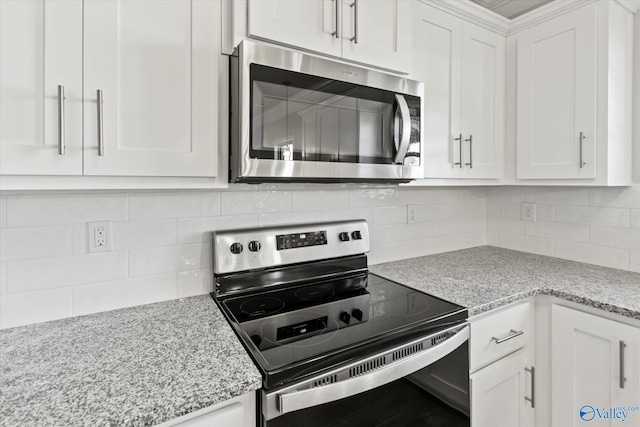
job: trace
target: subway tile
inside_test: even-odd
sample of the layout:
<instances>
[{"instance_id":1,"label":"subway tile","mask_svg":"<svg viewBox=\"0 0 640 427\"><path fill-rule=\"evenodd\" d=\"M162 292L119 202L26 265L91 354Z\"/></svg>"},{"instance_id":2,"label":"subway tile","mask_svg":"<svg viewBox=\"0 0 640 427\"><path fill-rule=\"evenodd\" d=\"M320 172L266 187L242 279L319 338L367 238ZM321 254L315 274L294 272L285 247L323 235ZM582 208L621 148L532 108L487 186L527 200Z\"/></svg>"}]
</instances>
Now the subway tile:
<instances>
[{"instance_id":1,"label":"subway tile","mask_svg":"<svg viewBox=\"0 0 640 427\"><path fill-rule=\"evenodd\" d=\"M444 252L485 245L486 243L486 234L483 230L478 232L464 233L451 236L443 236L420 239L410 241L386 243L375 245L372 250L370 264L376 264Z\"/></svg>"},{"instance_id":2,"label":"subway tile","mask_svg":"<svg viewBox=\"0 0 640 427\"><path fill-rule=\"evenodd\" d=\"M624 249L598 246L580 243L564 241L555 241L555 256L559 258L581 262L626 270L629 268L629 251Z\"/></svg>"},{"instance_id":3,"label":"subway tile","mask_svg":"<svg viewBox=\"0 0 640 427\"><path fill-rule=\"evenodd\" d=\"M178 219L178 242L181 244L209 242L212 240L211 232L217 230L224 230L238 228L256 227L258 223L256 214L250 215L216 216L218 217Z\"/></svg>"},{"instance_id":4,"label":"subway tile","mask_svg":"<svg viewBox=\"0 0 640 427\"><path fill-rule=\"evenodd\" d=\"M211 268L207 269L203 269L177 272L178 283L177 287L178 297L180 298L207 294L213 291L213 272Z\"/></svg>"},{"instance_id":5,"label":"subway tile","mask_svg":"<svg viewBox=\"0 0 640 427\"><path fill-rule=\"evenodd\" d=\"M352 208L389 206L396 205L398 196L397 188L393 187L389 188L384 187L382 188L362 188L350 189L348 193L349 197L349 207Z\"/></svg>"},{"instance_id":6,"label":"subway tile","mask_svg":"<svg viewBox=\"0 0 640 427\"><path fill-rule=\"evenodd\" d=\"M613 188L591 189L590 192L590 204L593 206L599 206L629 208L640 209L640 187L634 187L630 188Z\"/></svg>"},{"instance_id":7,"label":"subway tile","mask_svg":"<svg viewBox=\"0 0 640 427\"><path fill-rule=\"evenodd\" d=\"M438 220L443 219L461 218L470 217L482 216L486 215L486 205L485 201L467 201L467 202L448 204L426 205L411 205L409 209L414 208L415 216L417 222Z\"/></svg>"},{"instance_id":8,"label":"subway tile","mask_svg":"<svg viewBox=\"0 0 640 427\"><path fill-rule=\"evenodd\" d=\"M550 204L544 204L536 203L536 221L543 221L550 222L554 221L555 215L555 206Z\"/></svg>"},{"instance_id":9,"label":"subway tile","mask_svg":"<svg viewBox=\"0 0 640 427\"><path fill-rule=\"evenodd\" d=\"M579 205L587 206L589 203L589 190L582 188L551 188L527 187L525 190L525 201L546 204Z\"/></svg>"},{"instance_id":10,"label":"subway tile","mask_svg":"<svg viewBox=\"0 0 640 427\"><path fill-rule=\"evenodd\" d=\"M70 227L71 239L71 249L72 255L80 255L89 253L88 242L88 224L83 224L81 225L75 225Z\"/></svg>"},{"instance_id":11,"label":"subway tile","mask_svg":"<svg viewBox=\"0 0 640 427\"><path fill-rule=\"evenodd\" d=\"M344 209L349 207L349 191L345 190L324 190L320 191L295 191L291 193L292 199L292 211L317 211L333 209Z\"/></svg>"},{"instance_id":12,"label":"subway tile","mask_svg":"<svg viewBox=\"0 0 640 427\"><path fill-rule=\"evenodd\" d=\"M503 233L507 233L525 235L525 222L521 220L517 219L510 218L492 217L487 217L487 231L495 231Z\"/></svg>"},{"instance_id":13,"label":"subway tile","mask_svg":"<svg viewBox=\"0 0 640 427\"><path fill-rule=\"evenodd\" d=\"M173 218L206 217L220 214L220 192L199 191L197 192L176 192L131 194L129 197L129 219L134 220L162 218Z\"/></svg>"},{"instance_id":14,"label":"subway tile","mask_svg":"<svg viewBox=\"0 0 640 427\"><path fill-rule=\"evenodd\" d=\"M555 221L559 222L616 227L628 228L630 224L630 211L627 209L612 208L594 207L583 207L559 205L555 207Z\"/></svg>"},{"instance_id":15,"label":"subway tile","mask_svg":"<svg viewBox=\"0 0 640 427\"><path fill-rule=\"evenodd\" d=\"M393 242L398 240L397 227L392 224L388 224L390 225L374 226L369 227L370 244L375 245L381 243Z\"/></svg>"},{"instance_id":16,"label":"subway tile","mask_svg":"<svg viewBox=\"0 0 640 427\"><path fill-rule=\"evenodd\" d=\"M291 211L291 192L287 191L248 191L244 192L221 192L221 215L233 215L257 213L282 212Z\"/></svg>"},{"instance_id":17,"label":"subway tile","mask_svg":"<svg viewBox=\"0 0 640 427\"><path fill-rule=\"evenodd\" d=\"M590 243L594 245L614 247L640 251L640 230L634 230L618 228L592 226L590 232Z\"/></svg>"},{"instance_id":18,"label":"subway tile","mask_svg":"<svg viewBox=\"0 0 640 427\"><path fill-rule=\"evenodd\" d=\"M630 270L635 272L639 272L640 274L640 252L636 251L630 251Z\"/></svg>"},{"instance_id":19,"label":"subway tile","mask_svg":"<svg viewBox=\"0 0 640 427\"><path fill-rule=\"evenodd\" d=\"M127 196L123 194L104 194L100 193L90 195L86 194L68 195L35 195L7 196L7 227L38 226L73 224L104 220L121 221L127 220Z\"/></svg>"},{"instance_id":20,"label":"subway tile","mask_svg":"<svg viewBox=\"0 0 640 427\"><path fill-rule=\"evenodd\" d=\"M522 217L522 203L516 203L502 202L499 216L504 218L521 219Z\"/></svg>"},{"instance_id":21,"label":"subway tile","mask_svg":"<svg viewBox=\"0 0 640 427\"><path fill-rule=\"evenodd\" d=\"M589 226L585 225L566 223L544 222L526 222L526 235L553 239L566 240L587 243L589 242Z\"/></svg>"},{"instance_id":22,"label":"subway tile","mask_svg":"<svg viewBox=\"0 0 640 427\"><path fill-rule=\"evenodd\" d=\"M493 216L497 217L501 216L502 207L502 203L497 201L487 201L486 206L486 215L489 216Z\"/></svg>"},{"instance_id":23,"label":"subway tile","mask_svg":"<svg viewBox=\"0 0 640 427\"><path fill-rule=\"evenodd\" d=\"M7 288L6 271L6 263L2 262L0 262L0 295L8 293L7 292Z\"/></svg>"},{"instance_id":24,"label":"subway tile","mask_svg":"<svg viewBox=\"0 0 640 427\"><path fill-rule=\"evenodd\" d=\"M177 219L165 219L157 220L153 220L118 222L112 223L112 237L114 250L121 250L173 245L177 243Z\"/></svg>"},{"instance_id":25,"label":"subway tile","mask_svg":"<svg viewBox=\"0 0 640 427\"><path fill-rule=\"evenodd\" d=\"M41 291L0 295L0 329L20 326L29 324L66 318L72 316L72 307L71 288L60 288Z\"/></svg>"},{"instance_id":26,"label":"subway tile","mask_svg":"<svg viewBox=\"0 0 640 427\"><path fill-rule=\"evenodd\" d=\"M457 190L460 191L464 200L474 200L478 201L480 200L485 201L487 198L487 188L479 187L473 187L469 188L461 189Z\"/></svg>"},{"instance_id":27,"label":"subway tile","mask_svg":"<svg viewBox=\"0 0 640 427\"><path fill-rule=\"evenodd\" d=\"M142 249L129 251L129 276L133 277L162 274L187 270L199 269L211 267L212 263L212 246L209 242L204 244L192 244L146 249Z\"/></svg>"},{"instance_id":28,"label":"subway tile","mask_svg":"<svg viewBox=\"0 0 640 427\"><path fill-rule=\"evenodd\" d=\"M329 210L321 212L322 216L322 221L354 220L363 219L367 221L367 223L371 224L373 220L373 212L371 208L355 208L353 209Z\"/></svg>"},{"instance_id":29,"label":"subway tile","mask_svg":"<svg viewBox=\"0 0 640 427\"><path fill-rule=\"evenodd\" d=\"M177 298L176 274L162 275L94 283L80 286L73 286L72 291L72 307L74 316L111 310L168 300Z\"/></svg>"},{"instance_id":30,"label":"subway tile","mask_svg":"<svg viewBox=\"0 0 640 427\"><path fill-rule=\"evenodd\" d=\"M397 206L381 207L373 208L373 225L377 226L393 224L407 224L407 205L401 205Z\"/></svg>"},{"instance_id":31,"label":"subway tile","mask_svg":"<svg viewBox=\"0 0 640 427\"><path fill-rule=\"evenodd\" d=\"M631 210L631 221L630 219L631 224L631 228L638 229L640 229L640 209L633 209L635 210Z\"/></svg>"},{"instance_id":32,"label":"subway tile","mask_svg":"<svg viewBox=\"0 0 640 427\"><path fill-rule=\"evenodd\" d=\"M0 261L6 261L28 259L43 258L55 256L71 255L71 233L69 227L63 226L61 227L30 227L8 228L0 229Z\"/></svg>"},{"instance_id":33,"label":"subway tile","mask_svg":"<svg viewBox=\"0 0 640 427\"><path fill-rule=\"evenodd\" d=\"M526 252L549 256L554 256L554 242L552 239L505 233L500 233L499 246L503 248Z\"/></svg>"},{"instance_id":34,"label":"subway tile","mask_svg":"<svg viewBox=\"0 0 640 427\"><path fill-rule=\"evenodd\" d=\"M486 244L490 246L499 247L500 247L500 233L495 231L487 231L486 234Z\"/></svg>"},{"instance_id":35,"label":"subway tile","mask_svg":"<svg viewBox=\"0 0 640 427\"><path fill-rule=\"evenodd\" d=\"M322 214L318 211L311 211L307 212L295 212L273 213L258 214L258 226L264 226L286 224L320 222L322 219Z\"/></svg>"},{"instance_id":36,"label":"subway tile","mask_svg":"<svg viewBox=\"0 0 640 427\"><path fill-rule=\"evenodd\" d=\"M9 293L32 291L109 280L114 280L127 277L127 252L106 252L95 254L47 258L42 258L24 261L13 261L7 263L7 288Z\"/></svg>"},{"instance_id":37,"label":"subway tile","mask_svg":"<svg viewBox=\"0 0 640 427\"><path fill-rule=\"evenodd\" d=\"M487 201L495 201L517 203L523 202L524 200L525 189L521 187L493 187L487 189Z\"/></svg>"},{"instance_id":38,"label":"subway tile","mask_svg":"<svg viewBox=\"0 0 640 427\"><path fill-rule=\"evenodd\" d=\"M470 191L453 188L436 188L422 187L424 188L409 187L405 188L401 187L398 192L397 205L410 204L431 204L454 203L469 201L483 201L486 199L472 197Z\"/></svg>"}]
</instances>

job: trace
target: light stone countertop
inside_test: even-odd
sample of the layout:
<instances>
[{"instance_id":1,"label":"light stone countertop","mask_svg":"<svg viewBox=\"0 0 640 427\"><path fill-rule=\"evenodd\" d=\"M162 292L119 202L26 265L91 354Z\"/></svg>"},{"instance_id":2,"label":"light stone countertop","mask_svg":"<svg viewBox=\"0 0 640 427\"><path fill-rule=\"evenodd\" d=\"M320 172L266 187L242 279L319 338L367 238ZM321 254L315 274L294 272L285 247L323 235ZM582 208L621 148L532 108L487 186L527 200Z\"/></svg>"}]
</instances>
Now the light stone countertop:
<instances>
[{"instance_id":1,"label":"light stone countertop","mask_svg":"<svg viewBox=\"0 0 640 427\"><path fill-rule=\"evenodd\" d=\"M640 274L636 273L488 246L449 252L369 266L370 272L458 304L468 308L470 317L535 294L547 294L640 320Z\"/></svg>"},{"instance_id":2,"label":"light stone countertop","mask_svg":"<svg viewBox=\"0 0 640 427\"><path fill-rule=\"evenodd\" d=\"M0 331L0 426L148 426L163 422L261 388L261 376L214 302L209 295L181 299L4 330Z\"/></svg>"},{"instance_id":3,"label":"light stone countertop","mask_svg":"<svg viewBox=\"0 0 640 427\"><path fill-rule=\"evenodd\" d=\"M211 298L204 295L0 331L0 426L34 425L43 426L89 425L94 426L147 426L160 423L261 388L260 374ZM466 307L472 316L535 294L548 294L640 320L640 274L486 246L369 266L371 272Z\"/></svg>"}]
</instances>

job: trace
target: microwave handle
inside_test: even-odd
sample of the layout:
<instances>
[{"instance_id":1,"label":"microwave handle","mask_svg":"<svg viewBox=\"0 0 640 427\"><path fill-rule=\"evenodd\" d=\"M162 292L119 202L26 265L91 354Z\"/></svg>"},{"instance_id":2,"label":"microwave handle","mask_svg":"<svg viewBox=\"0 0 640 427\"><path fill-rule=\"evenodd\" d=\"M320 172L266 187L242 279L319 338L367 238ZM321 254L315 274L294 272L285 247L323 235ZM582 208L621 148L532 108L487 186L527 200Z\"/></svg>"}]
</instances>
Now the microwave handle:
<instances>
[{"instance_id":1,"label":"microwave handle","mask_svg":"<svg viewBox=\"0 0 640 427\"><path fill-rule=\"evenodd\" d=\"M403 163L405 157L409 147L411 132L411 120L408 105L403 95L396 94L395 99L398 105L395 115L394 122L394 140L397 151L394 161L396 163ZM402 123L402 128L400 128L400 120Z\"/></svg>"}]
</instances>

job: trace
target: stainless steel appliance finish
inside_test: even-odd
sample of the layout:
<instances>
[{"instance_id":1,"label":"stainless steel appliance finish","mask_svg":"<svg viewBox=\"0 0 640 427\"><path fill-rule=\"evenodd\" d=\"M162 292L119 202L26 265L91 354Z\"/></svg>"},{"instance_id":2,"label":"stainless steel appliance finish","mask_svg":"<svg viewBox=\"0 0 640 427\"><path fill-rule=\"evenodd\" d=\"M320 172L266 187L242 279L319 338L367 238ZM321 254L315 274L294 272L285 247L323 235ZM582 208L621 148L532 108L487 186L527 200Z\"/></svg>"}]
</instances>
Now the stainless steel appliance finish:
<instances>
[{"instance_id":1,"label":"stainless steel appliance finish","mask_svg":"<svg viewBox=\"0 0 640 427\"><path fill-rule=\"evenodd\" d=\"M357 182L362 181L405 182L422 177L421 154L422 108L423 84L402 77L250 41L243 41L230 59L231 87L231 123L230 182L298 181L303 182Z\"/></svg>"},{"instance_id":2,"label":"stainless steel appliance finish","mask_svg":"<svg viewBox=\"0 0 640 427\"><path fill-rule=\"evenodd\" d=\"M215 290L213 296L263 375L263 388L260 393L260 425L265 427L294 425L297 421L289 419L319 405L348 401L362 393L384 387L393 382L420 377L416 372L428 369L434 381L426 380L422 387L468 415L468 349L469 329L465 308L368 273L366 254L369 249L369 231L365 220L357 220L218 231L213 233ZM449 390L441 384L454 382L456 386ZM319 425L335 422L323 419ZM439 366L447 371L438 375Z\"/></svg>"}]
</instances>

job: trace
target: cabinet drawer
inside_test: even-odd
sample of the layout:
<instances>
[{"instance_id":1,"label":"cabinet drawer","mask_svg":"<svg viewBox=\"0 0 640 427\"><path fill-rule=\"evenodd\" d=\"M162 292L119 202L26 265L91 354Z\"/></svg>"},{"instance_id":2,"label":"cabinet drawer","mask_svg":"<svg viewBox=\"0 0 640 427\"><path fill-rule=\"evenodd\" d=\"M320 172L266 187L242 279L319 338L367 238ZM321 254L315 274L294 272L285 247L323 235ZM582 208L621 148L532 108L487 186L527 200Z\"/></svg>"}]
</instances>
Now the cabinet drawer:
<instances>
[{"instance_id":1,"label":"cabinet drawer","mask_svg":"<svg viewBox=\"0 0 640 427\"><path fill-rule=\"evenodd\" d=\"M471 319L470 358L470 371L473 372L527 345L532 334L531 325L531 303L527 301L484 314L475 319Z\"/></svg>"}]
</instances>

